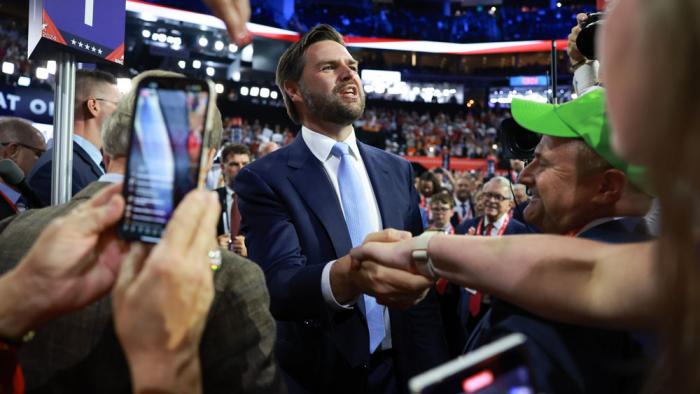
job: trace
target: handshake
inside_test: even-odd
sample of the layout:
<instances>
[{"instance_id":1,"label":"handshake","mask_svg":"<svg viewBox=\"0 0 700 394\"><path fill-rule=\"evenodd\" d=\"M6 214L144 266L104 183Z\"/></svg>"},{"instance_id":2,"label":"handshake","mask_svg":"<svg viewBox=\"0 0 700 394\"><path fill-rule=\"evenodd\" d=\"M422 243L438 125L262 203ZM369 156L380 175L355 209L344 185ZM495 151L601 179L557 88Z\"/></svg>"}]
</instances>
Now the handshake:
<instances>
[{"instance_id":1,"label":"handshake","mask_svg":"<svg viewBox=\"0 0 700 394\"><path fill-rule=\"evenodd\" d=\"M416 241L409 232L392 229L386 229L368 235L361 246L355 248L347 255L336 261L331 268L330 277L333 294L337 301L343 304L349 303L361 294L367 294L376 298L377 302L384 305L403 309L413 306L422 300L434 284L434 280L418 273L412 261L411 254L412 250L416 248Z\"/></svg>"}]
</instances>

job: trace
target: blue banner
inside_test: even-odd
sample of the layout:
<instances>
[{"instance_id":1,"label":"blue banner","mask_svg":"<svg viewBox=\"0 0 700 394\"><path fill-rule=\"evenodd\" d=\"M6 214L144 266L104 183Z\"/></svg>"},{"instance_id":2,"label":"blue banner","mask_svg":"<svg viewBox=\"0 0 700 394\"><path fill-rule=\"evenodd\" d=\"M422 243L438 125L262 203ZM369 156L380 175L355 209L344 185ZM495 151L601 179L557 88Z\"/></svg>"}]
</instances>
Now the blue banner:
<instances>
[{"instance_id":1,"label":"blue banner","mask_svg":"<svg viewBox=\"0 0 700 394\"><path fill-rule=\"evenodd\" d=\"M0 85L0 116L14 116L23 118L36 123L52 124L54 112L54 95L52 91L27 87Z\"/></svg>"}]
</instances>

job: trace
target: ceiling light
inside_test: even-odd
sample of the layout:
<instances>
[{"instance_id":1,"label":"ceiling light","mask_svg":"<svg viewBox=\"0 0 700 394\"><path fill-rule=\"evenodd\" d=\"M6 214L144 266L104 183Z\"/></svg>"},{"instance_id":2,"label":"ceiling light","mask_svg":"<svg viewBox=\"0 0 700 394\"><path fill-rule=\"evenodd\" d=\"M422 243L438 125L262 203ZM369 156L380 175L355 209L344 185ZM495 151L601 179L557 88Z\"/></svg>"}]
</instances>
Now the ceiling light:
<instances>
[{"instance_id":1,"label":"ceiling light","mask_svg":"<svg viewBox=\"0 0 700 394\"><path fill-rule=\"evenodd\" d=\"M45 80L48 79L49 74L47 69L42 67L38 67L36 70L36 78L41 80Z\"/></svg>"},{"instance_id":2,"label":"ceiling light","mask_svg":"<svg viewBox=\"0 0 700 394\"><path fill-rule=\"evenodd\" d=\"M14 73L15 65L14 63L5 61L5 62L2 63L2 72L6 74L12 74Z\"/></svg>"}]
</instances>

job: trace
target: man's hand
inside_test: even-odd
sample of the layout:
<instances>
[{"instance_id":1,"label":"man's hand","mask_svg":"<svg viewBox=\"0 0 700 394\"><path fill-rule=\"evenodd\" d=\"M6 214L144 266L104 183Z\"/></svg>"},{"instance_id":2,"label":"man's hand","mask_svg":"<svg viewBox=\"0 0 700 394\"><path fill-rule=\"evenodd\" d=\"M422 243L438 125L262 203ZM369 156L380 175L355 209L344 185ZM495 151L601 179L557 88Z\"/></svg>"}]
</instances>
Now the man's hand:
<instances>
[{"instance_id":1,"label":"man's hand","mask_svg":"<svg viewBox=\"0 0 700 394\"><path fill-rule=\"evenodd\" d=\"M249 40L249 35L246 27L246 23L249 19L251 13L249 0L203 0L206 5L210 8L213 13L225 23L230 39L238 45L246 44Z\"/></svg>"},{"instance_id":2,"label":"man's hand","mask_svg":"<svg viewBox=\"0 0 700 394\"><path fill-rule=\"evenodd\" d=\"M414 274L419 274L412 263L411 253L415 246L415 238L409 238L398 242L368 242L359 247L353 249L350 253L354 265L364 265L368 263L379 264L386 267L405 271Z\"/></svg>"},{"instance_id":3,"label":"man's hand","mask_svg":"<svg viewBox=\"0 0 700 394\"><path fill-rule=\"evenodd\" d=\"M422 276L410 273L406 271L386 267L369 261L364 261L358 270L351 271L358 288L362 289L362 293L368 294L374 296L378 303L391 307L406 309L420 302L426 295L428 291L433 285L433 281Z\"/></svg>"},{"instance_id":4,"label":"man's hand","mask_svg":"<svg viewBox=\"0 0 700 394\"><path fill-rule=\"evenodd\" d=\"M4 293L2 303L11 302L12 313L4 315L0 320L0 331L4 336L16 337L44 322L61 314L76 310L91 303L105 294L112 286L116 278L119 264L125 251L125 245L116 238L116 234L110 229L120 218L124 209L124 201L121 195L121 183L107 187L65 216L53 220L41 234L27 254L14 269L2 278L10 293ZM7 321L11 316L13 323Z\"/></svg>"},{"instance_id":5,"label":"man's hand","mask_svg":"<svg viewBox=\"0 0 700 394\"><path fill-rule=\"evenodd\" d=\"M201 391L198 349L206 317L214 295L213 283L208 254L214 247L215 230L220 210L217 196L214 192L193 191L186 196L176 210L167 226L160 243L151 248L140 244L134 244L122 265L113 293L114 317L116 330L130 365L135 391L154 389L176 392L193 393Z\"/></svg>"},{"instance_id":6,"label":"man's hand","mask_svg":"<svg viewBox=\"0 0 700 394\"><path fill-rule=\"evenodd\" d=\"M229 249L229 245L231 242L231 238L230 234L226 233L227 234L218 235L217 238L218 245L223 248L227 250Z\"/></svg>"},{"instance_id":7,"label":"man's hand","mask_svg":"<svg viewBox=\"0 0 700 394\"><path fill-rule=\"evenodd\" d=\"M370 263L359 263L363 260L353 260L349 254L335 261L331 269L331 284L334 296L340 303L347 303L363 293L374 296L381 303L394 307L406 308L418 302L424 297L432 283L425 278L408 273ZM396 241L407 240L412 240L409 232L392 229L387 229L380 232L373 233L367 236L363 244L395 245Z\"/></svg>"},{"instance_id":8,"label":"man's hand","mask_svg":"<svg viewBox=\"0 0 700 394\"><path fill-rule=\"evenodd\" d=\"M583 25L588 18L588 16L584 13L579 13L576 17L577 23L571 30L571 32L568 37L567 53L570 59L571 64L574 65L578 64L586 60L586 59L580 52L577 47L576 40L581 30Z\"/></svg>"},{"instance_id":9,"label":"man's hand","mask_svg":"<svg viewBox=\"0 0 700 394\"><path fill-rule=\"evenodd\" d=\"M233 239L232 244L233 252L234 252L241 256L246 257L247 257L247 249L245 243L245 237L242 235L238 235Z\"/></svg>"}]
</instances>

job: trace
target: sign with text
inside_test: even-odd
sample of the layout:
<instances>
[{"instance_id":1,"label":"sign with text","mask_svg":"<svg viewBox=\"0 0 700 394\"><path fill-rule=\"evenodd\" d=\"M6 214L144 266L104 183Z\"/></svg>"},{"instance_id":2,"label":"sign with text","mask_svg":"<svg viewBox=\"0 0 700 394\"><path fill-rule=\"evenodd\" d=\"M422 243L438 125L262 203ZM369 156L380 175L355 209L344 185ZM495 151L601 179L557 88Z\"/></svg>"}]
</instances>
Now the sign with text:
<instances>
[{"instance_id":1,"label":"sign with text","mask_svg":"<svg viewBox=\"0 0 700 394\"><path fill-rule=\"evenodd\" d=\"M126 0L29 0L29 25L28 40L29 56L49 57L55 57L57 46L69 49L81 61L94 62L96 58L120 64L124 64L124 36L126 12Z\"/></svg>"},{"instance_id":2,"label":"sign with text","mask_svg":"<svg viewBox=\"0 0 700 394\"><path fill-rule=\"evenodd\" d=\"M54 95L51 90L47 90L23 87L17 87L0 85L0 116L16 116L30 121L36 123L52 124L54 113Z\"/></svg>"}]
</instances>

